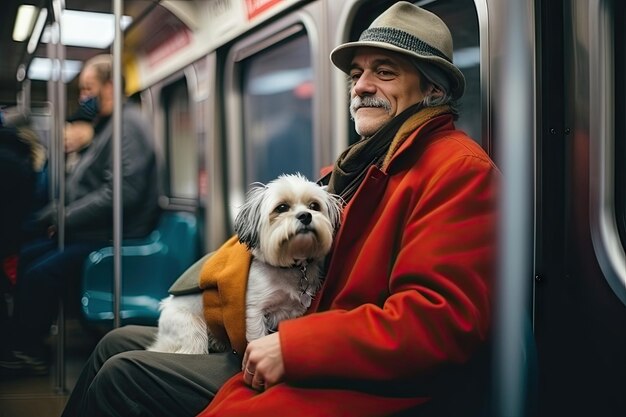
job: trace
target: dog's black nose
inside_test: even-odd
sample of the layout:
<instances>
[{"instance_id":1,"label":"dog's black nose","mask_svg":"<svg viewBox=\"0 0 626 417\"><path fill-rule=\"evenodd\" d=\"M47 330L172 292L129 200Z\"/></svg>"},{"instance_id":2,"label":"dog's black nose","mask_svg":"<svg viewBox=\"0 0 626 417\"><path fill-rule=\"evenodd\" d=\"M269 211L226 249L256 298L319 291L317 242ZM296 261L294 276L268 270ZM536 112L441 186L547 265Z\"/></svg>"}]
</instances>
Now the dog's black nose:
<instances>
[{"instance_id":1,"label":"dog's black nose","mask_svg":"<svg viewBox=\"0 0 626 417\"><path fill-rule=\"evenodd\" d=\"M305 225L309 225L311 223L312 217L311 213L307 212L301 212L297 214L296 217L301 223Z\"/></svg>"}]
</instances>

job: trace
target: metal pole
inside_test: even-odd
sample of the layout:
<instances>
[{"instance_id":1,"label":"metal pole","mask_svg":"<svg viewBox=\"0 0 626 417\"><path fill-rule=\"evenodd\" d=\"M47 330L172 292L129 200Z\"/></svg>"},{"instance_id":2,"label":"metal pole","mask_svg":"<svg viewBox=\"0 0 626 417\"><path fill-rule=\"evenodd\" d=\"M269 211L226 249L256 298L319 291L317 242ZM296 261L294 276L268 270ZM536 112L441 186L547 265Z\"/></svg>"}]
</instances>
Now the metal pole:
<instances>
[{"instance_id":1,"label":"metal pole","mask_svg":"<svg viewBox=\"0 0 626 417\"><path fill-rule=\"evenodd\" d=\"M114 97L113 124L113 145L112 149L113 153L112 157L113 161L113 225L114 269L114 298L113 303L114 325L117 329L121 324L121 316L122 268L121 246L122 240L122 185L121 180L122 176L121 155L122 123L122 78L121 74L122 68L121 62L122 54L122 33L120 24L123 4L122 0L114 0L115 32L113 47L113 75Z\"/></svg>"},{"instance_id":2,"label":"metal pole","mask_svg":"<svg viewBox=\"0 0 626 417\"><path fill-rule=\"evenodd\" d=\"M532 5L530 1L510 0L502 5L505 9L505 22L503 26L507 28L501 65L497 72L502 75L499 102L504 104L498 118L497 133L500 145L500 162L504 170L502 187L500 191L502 214L499 236L502 252L496 300L494 389L495 399L493 415L505 417L525 416L526 376L526 360L523 349L525 316L529 305L529 290L532 284L533 206L532 179L534 175L532 156L535 122L533 118L533 71L532 36L533 20L530 12Z\"/></svg>"},{"instance_id":3,"label":"metal pole","mask_svg":"<svg viewBox=\"0 0 626 417\"><path fill-rule=\"evenodd\" d=\"M31 79L24 79L22 82L22 87L20 93L20 97L18 97L18 106L20 113L26 115L30 115L31 105Z\"/></svg>"},{"instance_id":4,"label":"metal pole","mask_svg":"<svg viewBox=\"0 0 626 417\"><path fill-rule=\"evenodd\" d=\"M53 0L52 4L54 17L53 34L56 55L53 61L52 77L55 87L56 115L56 121L54 130L57 144L58 176L59 183L57 204L58 212L57 224L58 248L60 252L64 251L65 239L65 167L64 136L66 93L63 77L63 70L65 55L65 48L61 41L61 17L65 7L64 0ZM66 392L65 351L65 322L63 294L61 294L57 319L57 347L56 354L57 360L56 391L62 393Z\"/></svg>"}]
</instances>

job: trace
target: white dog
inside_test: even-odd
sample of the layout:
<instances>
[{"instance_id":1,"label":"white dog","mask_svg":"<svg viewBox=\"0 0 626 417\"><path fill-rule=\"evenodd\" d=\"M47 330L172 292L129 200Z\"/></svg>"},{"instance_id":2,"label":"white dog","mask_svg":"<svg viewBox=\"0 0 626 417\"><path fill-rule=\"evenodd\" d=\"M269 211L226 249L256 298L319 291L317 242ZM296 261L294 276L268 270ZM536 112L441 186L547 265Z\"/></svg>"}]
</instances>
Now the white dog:
<instances>
[{"instance_id":1,"label":"white dog","mask_svg":"<svg viewBox=\"0 0 626 417\"><path fill-rule=\"evenodd\" d=\"M330 250L334 234L339 224L341 207L340 198L327 192L318 185L298 175L282 175L266 185L257 184L248 192L245 202L235 220L235 229L241 243L246 244L253 255L246 289L246 338L249 342L275 331L280 321L302 315L310 305L312 298L321 286L324 257ZM202 295L198 294L171 296L162 301L157 340L147 349L153 351L193 354L225 351L228 347L211 335L204 319Z\"/></svg>"}]
</instances>

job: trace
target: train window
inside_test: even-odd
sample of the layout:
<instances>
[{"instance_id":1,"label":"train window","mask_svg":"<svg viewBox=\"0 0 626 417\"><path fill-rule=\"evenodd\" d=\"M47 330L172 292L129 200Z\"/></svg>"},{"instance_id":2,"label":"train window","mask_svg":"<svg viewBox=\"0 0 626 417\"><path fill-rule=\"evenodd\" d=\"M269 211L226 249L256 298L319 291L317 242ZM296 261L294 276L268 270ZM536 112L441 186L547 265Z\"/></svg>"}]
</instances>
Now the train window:
<instances>
[{"instance_id":1,"label":"train window","mask_svg":"<svg viewBox=\"0 0 626 417\"><path fill-rule=\"evenodd\" d=\"M312 102L313 94L311 54L308 38L301 31L300 34L289 38L242 61L241 66L243 98L243 137L245 160L246 183L270 181L283 173L299 172L311 178L315 177L313 170L314 160L312 118Z\"/></svg>"},{"instance_id":2,"label":"train window","mask_svg":"<svg viewBox=\"0 0 626 417\"><path fill-rule=\"evenodd\" d=\"M446 1L423 0L415 2L415 4L431 11L439 16L449 27L453 37L453 60L463 73L466 80L465 94L459 102L460 116L455 125L464 132L487 148L486 132L482 132L482 115L480 75L479 22L476 7L474 0L452 0ZM350 32L350 41L357 40L362 31L366 29L377 16L389 7L392 2L375 2L366 3L356 12ZM358 139L356 133L352 133L351 143Z\"/></svg>"},{"instance_id":3,"label":"train window","mask_svg":"<svg viewBox=\"0 0 626 417\"><path fill-rule=\"evenodd\" d=\"M198 151L193 130L192 116L187 83L183 80L164 88L163 93L163 106L165 113L166 155L166 192L170 198L179 199L191 199L196 200L198 195L197 173L198 169Z\"/></svg>"}]
</instances>

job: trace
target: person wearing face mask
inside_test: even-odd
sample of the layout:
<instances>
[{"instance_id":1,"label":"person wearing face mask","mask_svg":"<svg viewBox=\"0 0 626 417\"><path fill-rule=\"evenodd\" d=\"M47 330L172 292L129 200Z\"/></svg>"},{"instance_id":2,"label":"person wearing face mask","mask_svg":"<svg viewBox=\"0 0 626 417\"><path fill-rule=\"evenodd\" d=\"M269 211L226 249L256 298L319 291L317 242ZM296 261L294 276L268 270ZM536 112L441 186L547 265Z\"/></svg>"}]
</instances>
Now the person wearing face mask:
<instances>
[{"instance_id":1,"label":"person wearing face mask","mask_svg":"<svg viewBox=\"0 0 626 417\"><path fill-rule=\"evenodd\" d=\"M77 111L67 118L64 131L64 145L66 164L66 173L71 173L77 164L80 157L91 143L94 133L93 122L97 115L95 111L95 107L85 100L80 100L80 105ZM95 97L88 100L95 102Z\"/></svg>"},{"instance_id":2,"label":"person wearing face mask","mask_svg":"<svg viewBox=\"0 0 626 417\"><path fill-rule=\"evenodd\" d=\"M21 374L46 374L48 370L47 349L44 343L53 319L57 315L58 299L66 293L66 289L77 287L84 261L90 252L111 244L113 225L112 115L114 106L112 72L112 55L99 55L86 62L79 78L81 106L79 111L93 118L93 137L91 143L81 153L81 157L66 178L65 208L64 213L65 235L64 250L58 250L56 240L58 212L53 203L45 207L36 214L36 223L48 235L30 243L20 251L15 299L14 334L0 343L12 340L12 347L2 349L12 354L0 359L0 373ZM149 234L155 227L159 214L157 185L154 179L157 173L153 133L138 107L130 103L124 103L122 114L122 188L123 238L137 238Z\"/></svg>"}]
</instances>

